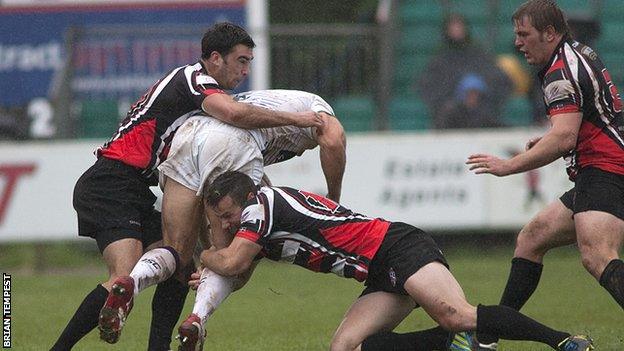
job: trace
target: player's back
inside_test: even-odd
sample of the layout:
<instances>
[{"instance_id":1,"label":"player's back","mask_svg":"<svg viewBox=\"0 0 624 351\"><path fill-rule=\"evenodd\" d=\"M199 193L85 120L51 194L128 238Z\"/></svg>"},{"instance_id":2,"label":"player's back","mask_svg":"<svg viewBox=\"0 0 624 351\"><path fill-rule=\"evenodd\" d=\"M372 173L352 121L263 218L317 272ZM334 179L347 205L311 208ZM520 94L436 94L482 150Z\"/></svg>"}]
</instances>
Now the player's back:
<instances>
[{"instance_id":1,"label":"player's back","mask_svg":"<svg viewBox=\"0 0 624 351\"><path fill-rule=\"evenodd\" d=\"M252 135L262 150L266 165L281 162L301 154L306 150L311 149L317 146L314 128L302 128L295 126L282 126L270 128L262 128L250 131ZM295 112L303 112L307 111L324 112L333 116L333 110L329 104L318 95L303 91L274 89L276 90L259 90L240 93L234 96L235 100L276 111Z\"/></svg>"}]
</instances>

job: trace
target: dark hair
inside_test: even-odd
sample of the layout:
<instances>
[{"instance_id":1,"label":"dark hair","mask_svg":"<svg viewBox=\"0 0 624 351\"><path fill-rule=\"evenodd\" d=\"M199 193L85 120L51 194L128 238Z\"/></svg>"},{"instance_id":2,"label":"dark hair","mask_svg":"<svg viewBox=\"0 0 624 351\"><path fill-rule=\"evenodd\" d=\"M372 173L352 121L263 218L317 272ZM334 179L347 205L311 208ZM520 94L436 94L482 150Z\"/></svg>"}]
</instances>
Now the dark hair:
<instances>
[{"instance_id":1,"label":"dark hair","mask_svg":"<svg viewBox=\"0 0 624 351\"><path fill-rule=\"evenodd\" d=\"M532 24L539 32L543 32L548 26L552 26L557 33L564 35L570 35L570 29L564 14L555 1L549 0L529 0L523 4L516 10L512 16L512 21L521 21L526 16L528 17Z\"/></svg>"},{"instance_id":2,"label":"dark hair","mask_svg":"<svg viewBox=\"0 0 624 351\"><path fill-rule=\"evenodd\" d=\"M226 22L215 23L210 29L208 29L202 37L202 53L201 57L204 59L208 59L213 51L220 53L223 56L227 55L237 44L242 44L250 48L254 48L255 44L249 34L241 27L232 23Z\"/></svg>"},{"instance_id":3,"label":"dark hair","mask_svg":"<svg viewBox=\"0 0 624 351\"><path fill-rule=\"evenodd\" d=\"M211 184L204 186L203 193L202 193L205 203L209 206L216 206L224 197L229 195L235 203L242 206L246 203L248 194L256 192L258 188L250 177L243 173L235 171L228 171L218 176Z\"/></svg>"}]
</instances>

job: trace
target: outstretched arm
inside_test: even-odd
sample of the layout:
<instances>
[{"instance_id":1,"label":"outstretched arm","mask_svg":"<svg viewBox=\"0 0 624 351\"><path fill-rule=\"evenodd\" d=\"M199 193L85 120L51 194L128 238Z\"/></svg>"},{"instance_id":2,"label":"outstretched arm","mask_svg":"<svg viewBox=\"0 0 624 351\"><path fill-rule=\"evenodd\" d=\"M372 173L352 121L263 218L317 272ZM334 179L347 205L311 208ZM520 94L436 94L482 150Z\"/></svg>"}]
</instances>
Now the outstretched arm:
<instances>
[{"instance_id":1,"label":"outstretched arm","mask_svg":"<svg viewBox=\"0 0 624 351\"><path fill-rule=\"evenodd\" d=\"M327 197L339 203L341 194L342 181L345 170L346 158L346 139L343 127L336 117L321 112L324 121L323 126L317 129L316 134L316 139L319 145L320 151L320 160L322 169L325 176L328 190Z\"/></svg>"},{"instance_id":2,"label":"outstretched arm","mask_svg":"<svg viewBox=\"0 0 624 351\"><path fill-rule=\"evenodd\" d=\"M476 174L488 173L498 176L504 176L512 174L519 173L544 166L565 155L576 147L578 134L582 120L582 114L578 112L561 114L551 117L552 127L542 138L533 143L530 142L526 151L515 156L510 159L503 159L487 154L476 154L470 155L466 163L471 165L470 170L474 170Z\"/></svg>"},{"instance_id":3,"label":"outstretched arm","mask_svg":"<svg viewBox=\"0 0 624 351\"><path fill-rule=\"evenodd\" d=\"M226 94L212 94L203 99L202 105L202 109L208 114L224 122L240 128L250 129L259 128L265 128L288 125L294 125L300 127L321 127L323 123L321 116L313 111L299 112L294 113L281 111L275 111L245 103L237 102L230 96Z\"/></svg>"}]
</instances>

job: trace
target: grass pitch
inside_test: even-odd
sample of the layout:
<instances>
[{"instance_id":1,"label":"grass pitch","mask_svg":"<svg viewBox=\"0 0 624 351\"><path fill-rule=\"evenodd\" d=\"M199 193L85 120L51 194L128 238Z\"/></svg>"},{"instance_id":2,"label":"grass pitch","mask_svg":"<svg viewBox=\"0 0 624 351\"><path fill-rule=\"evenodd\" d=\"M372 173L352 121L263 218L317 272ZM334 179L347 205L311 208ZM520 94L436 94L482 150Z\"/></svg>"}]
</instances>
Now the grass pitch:
<instances>
[{"instance_id":1,"label":"grass pitch","mask_svg":"<svg viewBox=\"0 0 624 351\"><path fill-rule=\"evenodd\" d=\"M247 286L230 297L207 324L208 336L204 350L235 351L327 350L332 334L350 304L360 293L363 287L354 280L343 279L329 274L315 274L301 268L267 261L262 263ZM587 333L595 339L597 350L624 351L624 312L582 267L575 248L565 248L552 251L546 258L541 285L522 312L555 328L576 333ZM38 351L50 348L85 295L107 276L105 270L101 266L90 273L48 273L44 275L13 273L12 304L12 333L13 349ZM493 249L449 248L445 250L453 272L463 287L471 303L497 304L507 278L513 248L505 247ZM112 346L99 341L96 331L92 332L76 346L74 350L146 350L152 287L139 296L119 342ZM397 330L404 332L432 327L435 323L421 310L417 308ZM502 341L498 350L507 351L549 350L547 346L535 343ZM187 300L183 317L190 313L194 293Z\"/></svg>"}]
</instances>

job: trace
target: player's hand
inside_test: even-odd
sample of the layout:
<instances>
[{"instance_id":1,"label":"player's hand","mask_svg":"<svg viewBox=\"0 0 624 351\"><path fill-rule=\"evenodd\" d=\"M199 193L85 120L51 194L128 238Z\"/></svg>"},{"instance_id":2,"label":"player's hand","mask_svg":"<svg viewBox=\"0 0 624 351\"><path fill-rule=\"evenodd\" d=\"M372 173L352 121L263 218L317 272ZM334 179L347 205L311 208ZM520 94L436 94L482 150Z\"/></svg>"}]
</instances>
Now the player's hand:
<instances>
[{"instance_id":1,"label":"player's hand","mask_svg":"<svg viewBox=\"0 0 624 351\"><path fill-rule=\"evenodd\" d=\"M530 149L541 140L541 137L535 137L537 138L533 138L528 141L525 146L525 151L528 151Z\"/></svg>"},{"instance_id":2,"label":"player's hand","mask_svg":"<svg viewBox=\"0 0 624 351\"><path fill-rule=\"evenodd\" d=\"M301 128L312 127L322 128L324 124L324 121L320 113L312 111L307 111L305 112L301 112L297 113L297 117L294 122L294 125Z\"/></svg>"},{"instance_id":3,"label":"player's hand","mask_svg":"<svg viewBox=\"0 0 624 351\"><path fill-rule=\"evenodd\" d=\"M198 287L200 283L201 273L202 268L200 267L197 272L195 272L191 274L190 279L188 283L189 287L193 290L197 290Z\"/></svg>"},{"instance_id":4,"label":"player's hand","mask_svg":"<svg viewBox=\"0 0 624 351\"><path fill-rule=\"evenodd\" d=\"M482 174L486 173L498 176L505 176L511 173L509 168L508 161L491 155L485 154L473 154L468 157L466 164L470 165L469 170L474 171L475 174Z\"/></svg>"}]
</instances>

